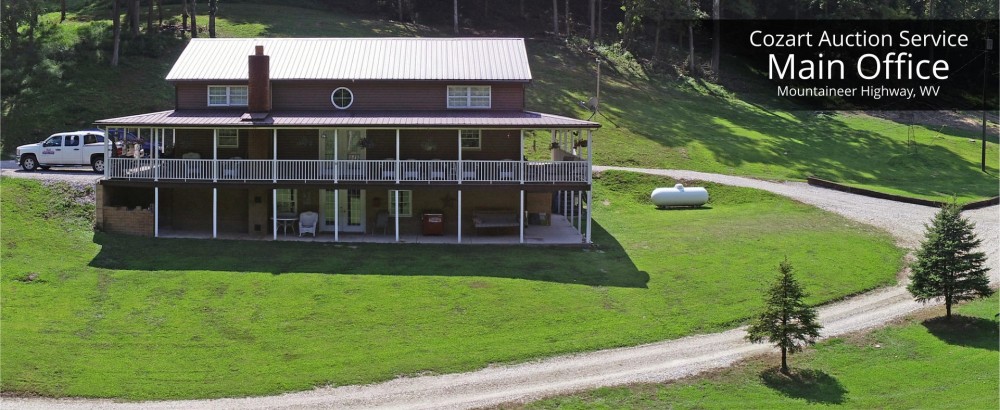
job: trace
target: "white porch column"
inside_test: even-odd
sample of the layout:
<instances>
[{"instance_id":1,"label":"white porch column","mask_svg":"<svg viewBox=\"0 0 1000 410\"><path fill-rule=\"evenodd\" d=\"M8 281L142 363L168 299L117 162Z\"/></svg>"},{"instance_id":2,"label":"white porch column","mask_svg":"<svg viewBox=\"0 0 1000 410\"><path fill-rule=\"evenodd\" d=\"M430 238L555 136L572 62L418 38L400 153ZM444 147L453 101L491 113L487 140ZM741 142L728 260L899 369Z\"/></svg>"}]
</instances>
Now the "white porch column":
<instances>
[{"instance_id":1,"label":"white porch column","mask_svg":"<svg viewBox=\"0 0 1000 410\"><path fill-rule=\"evenodd\" d=\"M458 189L457 200L457 242L460 243L462 242L462 191Z\"/></svg>"},{"instance_id":2,"label":"white porch column","mask_svg":"<svg viewBox=\"0 0 1000 410\"><path fill-rule=\"evenodd\" d=\"M519 169L520 183L524 184L525 180L524 175L525 168L524 159L524 132L522 128L519 133L519 158L518 156Z\"/></svg>"},{"instance_id":3,"label":"white porch column","mask_svg":"<svg viewBox=\"0 0 1000 410\"><path fill-rule=\"evenodd\" d=\"M212 193L213 193L212 216L212 235L213 239L218 237L217 236L218 209L217 204L217 188L213 188Z\"/></svg>"},{"instance_id":4,"label":"white porch column","mask_svg":"<svg viewBox=\"0 0 1000 410\"><path fill-rule=\"evenodd\" d=\"M277 188L272 189L272 224L273 240L277 241L277 223L278 225L277 216Z\"/></svg>"},{"instance_id":5,"label":"white porch column","mask_svg":"<svg viewBox=\"0 0 1000 410\"><path fill-rule=\"evenodd\" d=\"M339 142L338 129L334 129L333 142L334 151L333 160L338 161L339 159ZM338 162L335 162L334 171L334 182L335 184L339 182L339 169L340 167ZM339 195L334 196L339 198ZM339 209L338 212L339 215Z\"/></svg>"},{"instance_id":6,"label":"white porch column","mask_svg":"<svg viewBox=\"0 0 1000 410\"><path fill-rule=\"evenodd\" d=\"M579 200L577 211L577 224L578 232L583 233L582 217L583 201L583 194L581 190L577 196Z\"/></svg>"},{"instance_id":7,"label":"white porch column","mask_svg":"<svg viewBox=\"0 0 1000 410\"><path fill-rule=\"evenodd\" d=\"M592 190L587 190L587 211L588 216L586 226L586 234L585 243L589 244L592 243Z\"/></svg>"},{"instance_id":8,"label":"white porch column","mask_svg":"<svg viewBox=\"0 0 1000 410\"><path fill-rule=\"evenodd\" d=\"M213 147L212 170L213 182L217 182L218 178L218 162L217 164L218 157L217 153L218 147L218 129L213 129Z\"/></svg>"},{"instance_id":9,"label":"white porch column","mask_svg":"<svg viewBox=\"0 0 1000 410\"><path fill-rule=\"evenodd\" d=\"M277 159L277 141L278 135L276 127L273 131L273 148L272 171L272 183L276 183L277 179L278 172ZM276 208L276 195L275 197L275 210ZM275 232L275 240L278 238Z\"/></svg>"},{"instance_id":10,"label":"white porch column","mask_svg":"<svg viewBox=\"0 0 1000 410\"><path fill-rule=\"evenodd\" d=\"M525 190L520 190L519 215L519 243L524 243L524 210Z\"/></svg>"},{"instance_id":11,"label":"white porch column","mask_svg":"<svg viewBox=\"0 0 1000 410\"><path fill-rule=\"evenodd\" d=\"M154 237L159 237L159 187L155 187L154 190Z\"/></svg>"},{"instance_id":12,"label":"white porch column","mask_svg":"<svg viewBox=\"0 0 1000 410\"><path fill-rule=\"evenodd\" d=\"M574 222L575 200L576 200L575 195L575 191L569 191L569 199L568 216L569 216L568 220L573 227Z\"/></svg>"},{"instance_id":13,"label":"white porch column","mask_svg":"<svg viewBox=\"0 0 1000 410\"><path fill-rule=\"evenodd\" d=\"M104 145L105 165L104 174L103 178L108 180L110 172L110 166L112 157L114 157L116 150L113 148L109 150L110 134L107 127L104 130ZM16 160L20 161L20 157Z\"/></svg>"},{"instance_id":14,"label":"white porch column","mask_svg":"<svg viewBox=\"0 0 1000 410\"><path fill-rule=\"evenodd\" d=\"M592 185L592 178L593 170L592 172L593 164L593 149L592 130L588 130L587 133L587 183ZM590 202L588 197L588 207ZM590 190L587 194L589 195Z\"/></svg>"},{"instance_id":15,"label":"white porch column","mask_svg":"<svg viewBox=\"0 0 1000 410\"><path fill-rule=\"evenodd\" d=\"M568 207L569 202L568 195L568 191L560 191L561 201L562 199L562 204L561 213L564 219L568 220L569 216Z\"/></svg>"},{"instance_id":16,"label":"white porch column","mask_svg":"<svg viewBox=\"0 0 1000 410\"><path fill-rule=\"evenodd\" d=\"M395 175L396 183L399 184L400 182L401 167L400 166L400 130L396 128L395 143L395 154L396 160L395 165ZM397 213L397 228L398 226L398 211ZM397 191L397 201L398 199L398 189ZM397 232L397 242L398 240L398 230ZM397 202L397 208L398 206L398 200Z\"/></svg>"},{"instance_id":17,"label":"white porch column","mask_svg":"<svg viewBox=\"0 0 1000 410\"><path fill-rule=\"evenodd\" d=\"M457 176L458 184L461 184L463 179L464 169L462 161L462 155L461 132L460 128L457 132L457 145L458 153ZM459 241L460 243L461 233L459 233ZM459 199L461 196L461 191L459 191Z\"/></svg>"},{"instance_id":18,"label":"white porch column","mask_svg":"<svg viewBox=\"0 0 1000 410\"><path fill-rule=\"evenodd\" d=\"M154 181L159 181L160 167L161 165L159 155L161 141L159 140L163 138L163 128L158 128L154 130L153 141L151 145L151 149L153 150L154 168ZM106 162L106 168L107 166L107 160Z\"/></svg>"},{"instance_id":19,"label":"white porch column","mask_svg":"<svg viewBox=\"0 0 1000 410\"><path fill-rule=\"evenodd\" d=\"M395 203L394 202L395 219L395 241L399 243L399 217L400 219L399 210L399 191L398 189L394 191ZM398 129L397 131L397 143L398 141ZM398 142L397 144L397 154L398 152ZM398 173L397 178L398 180ZM398 162L398 156L397 159Z\"/></svg>"},{"instance_id":20,"label":"white porch column","mask_svg":"<svg viewBox=\"0 0 1000 410\"><path fill-rule=\"evenodd\" d=\"M340 212L339 205L339 190L333 190L334 194L334 211L335 227L334 232L335 238L335 242L339 242L339 216Z\"/></svg>"}]
</instances>

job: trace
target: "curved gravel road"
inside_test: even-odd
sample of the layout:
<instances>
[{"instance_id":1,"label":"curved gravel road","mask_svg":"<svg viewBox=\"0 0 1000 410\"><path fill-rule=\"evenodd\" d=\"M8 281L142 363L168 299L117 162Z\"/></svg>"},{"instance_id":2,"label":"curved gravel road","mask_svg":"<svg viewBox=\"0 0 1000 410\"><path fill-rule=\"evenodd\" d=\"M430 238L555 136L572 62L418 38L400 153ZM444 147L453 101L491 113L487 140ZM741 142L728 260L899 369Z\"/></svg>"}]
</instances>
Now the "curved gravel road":
<instances>
[{"instance_id":1,"label":"curved gravel road","mask_svg":"<svg viewBox=\"0 0 1000 410\"><path fill-rule=\"evenodd\" d=\"M202 400L123 403L106 400L30 398L5 398L3 407L33 409L64 408L88 409L289 408L435 408L479 408L514 402L522 402L596 387L641 382L663 382L726 366L752 355L770 351L770 346L749 344L743 340L744 329L740 328L720 333L694 336L646 345L562 356L514 365L492 366L474 372L397 379L372 385L333 387L266 397ZM923 236L924 224L937 212L932 208L871 198L824 189L797 182L771 182L747 178L689 171L642 169L595 166L595 171L618 169L767 190L887 230L905 248L915 248ZM879 326L925 306L913 301L902 285L871 292L820 308L819 315L823 325L822 336L828 337ZM997 205L964 213L977 224L976 230L988 255L994 286L998 281L998 251L1000 247L1000 217Z\"/></svg>"}]
</instances>

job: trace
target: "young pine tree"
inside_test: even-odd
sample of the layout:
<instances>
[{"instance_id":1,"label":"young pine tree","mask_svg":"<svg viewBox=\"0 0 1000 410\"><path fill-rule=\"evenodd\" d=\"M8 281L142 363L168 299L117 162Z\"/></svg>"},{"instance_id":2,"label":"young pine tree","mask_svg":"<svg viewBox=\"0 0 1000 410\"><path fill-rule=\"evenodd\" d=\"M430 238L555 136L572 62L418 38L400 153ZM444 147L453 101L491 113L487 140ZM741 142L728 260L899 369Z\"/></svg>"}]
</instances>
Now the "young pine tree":
<instances>
[{"instance_id":1,"label":"young pine tree","mask_svg":"<svg viewBox=\"0 0 1000 410\"><path fill-rule=\"evenodd\" d=\"M917 301L924 302L935 299L944 299L946 310L946 316L950 321L952 304L961 301L990 296L994 292L989 286L988 268L984 266L986 259L985 253L974 250L982 243L975 235L972 223L961 216L961 210L957 205L951 204L942 208L927 228L925 239L917 253L915 263L912 267L912 277L908 289Z\"/></svg>"},{"instance_id":2,"label":"young pine tree","mask_svg":"<svg viewBox=\"0 0 1000 410\"><path fill-rule=\"evenodd\" d=\"M789 374L787 363L787 354L800 351L805 344L813 344L818 336L821 327L818 323L815 309L805 304L803 300L806 296L801 287L795 279L792 273L792 265L786 260L779 264L780 275L777 281L768 292L765 309L759 316L753 319L747 331L746 339L753 343L761 343L766 341L781 349L781 373Z\"/></svg>"}]
</instances>

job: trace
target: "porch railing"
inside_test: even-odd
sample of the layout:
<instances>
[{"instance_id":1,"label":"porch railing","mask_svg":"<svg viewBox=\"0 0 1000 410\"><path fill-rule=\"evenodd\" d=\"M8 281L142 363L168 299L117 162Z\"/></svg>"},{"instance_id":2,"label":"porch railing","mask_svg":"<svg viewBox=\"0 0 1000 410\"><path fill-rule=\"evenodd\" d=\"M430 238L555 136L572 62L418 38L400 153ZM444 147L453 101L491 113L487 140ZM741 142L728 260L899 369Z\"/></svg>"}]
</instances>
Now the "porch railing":
<instances>
[{"instance_id":1,"label":"porch railing","mask_svg":"<svg viewBox=\"0 0 1000 410\"><path fill-rule=\"evenodd\" d=\"M552 161L476 160L466 161L444 160L299 160L229 159L184 159L112 158L107 161L110 179L209 181L269 181L402 182L534 183L587 183L589 170L587 161Z\"/></svg>"}]
</instances>

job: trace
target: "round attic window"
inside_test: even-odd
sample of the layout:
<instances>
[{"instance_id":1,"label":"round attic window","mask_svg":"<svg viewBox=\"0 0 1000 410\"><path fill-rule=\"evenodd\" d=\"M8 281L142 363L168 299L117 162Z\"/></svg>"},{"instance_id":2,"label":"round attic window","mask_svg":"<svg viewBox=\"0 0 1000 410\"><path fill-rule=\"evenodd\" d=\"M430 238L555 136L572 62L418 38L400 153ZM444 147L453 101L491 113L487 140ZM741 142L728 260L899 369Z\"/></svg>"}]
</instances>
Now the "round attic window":
<instances>
[{"instance_id":1,"label":"round attic window","mask_svg":"<svg viewBox=\"0 0 1000 410\"><path fill-rule=\"evenodd\" d=\"M331 95L331 101L334 106L339 109L345 109L351 106L353 102L353 94L350 89L343 87L335 89Z\"/></svg>"}]
</instances>

